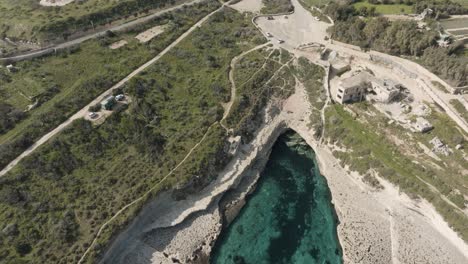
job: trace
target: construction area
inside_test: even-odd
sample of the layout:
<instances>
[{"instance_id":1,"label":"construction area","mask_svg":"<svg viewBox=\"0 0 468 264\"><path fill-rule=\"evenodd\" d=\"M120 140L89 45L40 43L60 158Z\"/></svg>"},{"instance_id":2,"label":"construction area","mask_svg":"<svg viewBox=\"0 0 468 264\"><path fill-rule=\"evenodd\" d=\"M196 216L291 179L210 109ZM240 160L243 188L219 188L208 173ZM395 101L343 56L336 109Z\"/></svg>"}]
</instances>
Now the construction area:
<instances>
[{"instance_id":1,"label":"construction area","mask_svg":"<svg viewBox=\"0 0 468 264\"><path fill-rule=\"evenodd\" d=\"M141 43L145 43L149 41L155 37L163 33L165 30L167 26L165 25L158 25L138 34L135 38Z\"/></svg>"}]
</instances>

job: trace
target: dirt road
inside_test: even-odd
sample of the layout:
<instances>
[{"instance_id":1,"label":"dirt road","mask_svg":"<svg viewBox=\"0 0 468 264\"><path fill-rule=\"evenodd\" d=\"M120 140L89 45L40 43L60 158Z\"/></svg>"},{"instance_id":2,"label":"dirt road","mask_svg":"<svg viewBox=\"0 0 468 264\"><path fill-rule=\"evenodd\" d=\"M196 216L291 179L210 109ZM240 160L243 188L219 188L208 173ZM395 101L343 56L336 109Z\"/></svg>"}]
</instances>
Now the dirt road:
<instances>
[{"instance_id":1,"label":"dirt road","mask_svg":"<svg viewBox=\"0 0 468 264\"><path fill-rule=\"evenodd\" d=\"M444 94L432 85L430 81L436 81L450 88L450 85L428 70L416 63L403 58L398 57L374 51L368 52L364 52L358 47L342 43L335 41L325 40L326 30L331 25L320 21L316 21L308 11L296 0L290 0L295 7L295 12L287 17L283 16L274 16L274 20L270 20L266 17L259 17L256 21L261 30L265 34L270 33L273 37L273 44L279 47L285 48L291 52L296 52L299 45L309 43L319 43L330 49L349 56L352 56L357 59L352 63L358 63L368 68L375 68L376 63L369 58L372 54L383 58L388 61L403 68L408 72L412 72L416 77L408 77L409 82L417 81L417 85L406 85L406 87L412 88L412 93L423 93L430 97L433 101L440 105L454 122L458 124L464 131L468 133L468 124L454 108L449 103L450 99L454 99L457 96L449 94ZM396 79L395 73L390 68L386 69L380 68L383 76L392 76ZM285 43L278 43L281 39Z\"/></svg>"},{"instance_id":2,"label":"dirt road","mask_svg":"<svg viewBox=\"0 0 468 264\"><path fill-rule=\"evenodd\" d=\"M4 175L9 171L16 165L25 157L29 155L40 146L47 142L51 138L56 135L69 125L75 120L80 118L84 118L88 112L88 108L100 102L105 98L110 95L111 95L113 90L122 86L132 78L153 64L166 54L173 48L207 20L215 13L222 9L225 5L230 2L225 3L219 8L206 16L199 21L195 24L167 47L155 57L142 65L123 79L103 93L96 98L83 108L53 130L46 134L15 159L11 162L3 169L0 172L0 178Z\"/></svg>"},{"instance_id":3,"label":"dirt road","mask_svg":"<svg viewBox=\"0 0 468 264\"><path fill-rule=\"evenodd\" d=\"M232 59L230 65L229 78L231 85L231 94L230 101L227 103L223 105L224 109L225 110L221 121L220 122L224 128L225 125L223 124L225 120L229 114L231 110L231 108L236 96L236 85L234 79L234 72L237 62L246 55L254 51L265 47L271 43L267 42L265 43L257 46L240 54ZM228 130L226 127L224 129Z\"/></svg>"},{"instance_id":4,"label":"dirt road","mask_svg":"<svg viewBox=\"0 0 468 264\"><path fill-rule=\"evenodd\" d=\"M92 33L69 41L42 49L39 50L29 51L22 54L8 57L0 58L0 62L3 61L19 61L33 58L38 57L55 52L62 49L68 48L81 43L90 39L97 38L105 35L107 31L111 31L115 32L122 31L135 26L141 24L145 23L159 16L172 11L182 8L183 6L192 5L206 0L193 0L188 2L184 3L162 10L156 12L150 15L143 17L137 19L126 23L114 26L110 28L105 28L97 32Z\"/></svg>"}]
</instances>

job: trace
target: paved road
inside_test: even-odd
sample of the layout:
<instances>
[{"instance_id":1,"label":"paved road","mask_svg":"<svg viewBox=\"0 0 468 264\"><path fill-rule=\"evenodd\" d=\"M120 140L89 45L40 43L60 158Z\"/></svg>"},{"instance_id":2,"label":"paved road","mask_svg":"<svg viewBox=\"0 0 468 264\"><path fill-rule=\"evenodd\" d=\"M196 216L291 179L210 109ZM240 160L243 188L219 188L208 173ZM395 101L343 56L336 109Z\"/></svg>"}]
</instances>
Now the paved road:
<instances>
[{"instance_id":1,"label":"paved road","mask_svg":"<svg viewBox=\"0 0 468 264\"><path fill-rule=\"evenodd\" d=\"M97 32L92 33L69 41L59 44L55 45L39 50L32 51L26 52L22 54L8 57L0 58L0 62L3 61L17 61L29 59L37 57L57 51L63 49L68 48L81 43L90 39L97 38L105 35L107 31L111 31L116 32L128 29L133 27L137 25L145 23L163 14L182 8L183 6L190 5L205 1L206 0L191 0L191 1L174 6L154 13L150 15L143 17L137 19L126 23L103 29Z\"/></svg>"},{"instance_id":2,"label":"paved road","mask_svg":"<svg viewBox=\"0 0 468 264\"><path fill-rule=\"evenodd\" d=\"M46 134L25 151L15 159L7 165L4 169L0 171L0 178L4 175L20 162L23 158L29 155L40 146L47 142L51 138L56 135L69 125L75 120L80 118L84 118L88 112L88 108L100 102L105 98L110 95L111 95L113 90L122 86L132 78L153 64L166 54L173 48L207 20L215 13L222 9L228 3L224 3L220 8L214 11L206 16L196 23L155 57L144 64L113 86L103 93L96 98L83 108L53 130Z\"/></svg>"},{"instance_id":3,"label":"paved road","mask_svg":"<svg viewBox=\"0 0 468 264\"><path fill-rule=\"evenodd\" d=\"M316 21L307 10L302 7L297 0L292 0L292 4L296 7L294 14L289 15L287 19L283 16L274 16L275 20L269 20L265 17L258 17L256 23L263 33L268 32L273 34L273 44L294 52L299 45L307 43L319 43L330 49L337 51L339 53L351 55L356 58L361 58L360 62L371 69L375 63L370 60L370 55L376 55L394 63L399 65L406 70L415 74L417 78L411 78L418 82L419 90L423 92L435 102L441 106L453 121L459 125L464 131L468 133L468 124L454 108L450 105L449 101L453 97L445 95L431 84L432 79L437 81L450 88L450 85L428 70L416 63L403 58L374 51L368 52L364 52L358 47L341 43L336 41L324 40L327 35L326 30L331 25L320 21ZM280 44L275 40L279 39L286 40L284 43Z\"/></svg>"}]
</instances>

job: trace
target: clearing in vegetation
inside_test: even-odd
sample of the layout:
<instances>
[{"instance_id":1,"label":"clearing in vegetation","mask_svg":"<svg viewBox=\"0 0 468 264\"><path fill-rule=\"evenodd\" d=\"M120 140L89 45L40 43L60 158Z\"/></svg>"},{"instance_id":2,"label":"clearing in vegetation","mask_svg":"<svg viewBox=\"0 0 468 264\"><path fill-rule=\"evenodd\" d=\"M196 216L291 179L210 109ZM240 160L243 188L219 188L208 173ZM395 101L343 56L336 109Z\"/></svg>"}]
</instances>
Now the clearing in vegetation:
<instances>
[{"instance_id":1,"label":"clearing in vegetation","mask_svg":"<svg viewBox=\"0 0 468 264\"><path fill-rule=\"evenodd\" d=\"M161 34L165 31L166 27L165 25L159 25L154 27L153 27L143 32L138 34L135 38L139 40L141 44L142 43L145 43L152 39L153 38Z\"/></svg>"},{"instance_id":2,"label":"clearing in vegetation","mask_svg":"<svg viewBox=\"0 0 468 264\"><path fill-rule=\"evenodd\" d=\"M125 40L121 40L116 42L115 42L110 45L109 46L110 49L118 49L128 44L129 43Z\"/></svg>"}]
</instances>

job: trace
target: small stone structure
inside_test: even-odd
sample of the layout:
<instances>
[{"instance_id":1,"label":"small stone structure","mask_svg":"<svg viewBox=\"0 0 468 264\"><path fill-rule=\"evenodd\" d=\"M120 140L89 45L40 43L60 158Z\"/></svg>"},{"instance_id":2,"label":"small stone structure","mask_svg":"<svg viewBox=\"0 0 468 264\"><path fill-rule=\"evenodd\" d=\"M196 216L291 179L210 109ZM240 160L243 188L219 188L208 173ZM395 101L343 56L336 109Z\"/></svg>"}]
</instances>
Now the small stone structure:
<instances>
[{"instance_id":1,"label":"small stone structure","mask_svg":"<svg viewBox=\"0 0 468 264\"><path fill-rule=\"evenodd\" d=\"M417 121L412 124L412 127L414 131L424 133L429 131L433 129L433 127L431 123L429 121L422 117L417 117L416 120Z\"/></svg>"},{"instance_id":2,"label":"small stone structure","mask_svg":"<svg viewBox=\"0 0 468 264\"><path fill-rule=\"evenodd\" d=\"M382 79L373 78L370 83L371 83L372 89L375 94L375 98L376 100L381 102L388 103L395 100L394 99L400 94L400 91L401 85L389 79L385 79L381 80Z\"/></svg>"},{"instance_id":3,"label":"small stone structure","mask_svg":"<svg viewBox=\"0 0 468 264\"><path fill-rule=\"evenodd\" d=\"M7 65L6 68L9 72L13 73L18 71L18 68L17 68L11 64L9 65Z\"/></svg>"},{"instance_id":4,"label":"small stone structure","mask_svg":"<svg viewBox=\"0 0 468 264\"><path fill-rule=\"evenodd\" d=\"M438 137L434 137L430 142L433 146L433 147L432 151L436 153L441 154L446 156L450 155L450 154L452 151L449 147L442 142Z\"/></svg>"},{"instance_id":5,"label":"small stone structure","mask_svg":"<svg viewBox=\"0 0 468 264\"><path fill-rule=\"evenodd\" d=\"M230 144L229 148L228 153L233 156L236 155L239 149L240 144L241 140L241 136L237 136L235 137L230 137L229 136L228 141Z\"/></svg>"},{"instance_id":6,"label":"small stone structure","mask_svg":"<svg viewBox=\"0 0 468 264\"><path fill-rule=\"evenodd\" d=\"M115 105L116 101L114 96L110 96L108 97L101 102L101 105L102 109L108 110L112 110L112 107Z\"/></svg>"}]
</instances>

